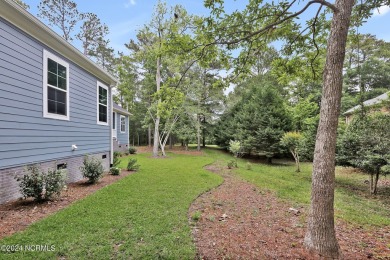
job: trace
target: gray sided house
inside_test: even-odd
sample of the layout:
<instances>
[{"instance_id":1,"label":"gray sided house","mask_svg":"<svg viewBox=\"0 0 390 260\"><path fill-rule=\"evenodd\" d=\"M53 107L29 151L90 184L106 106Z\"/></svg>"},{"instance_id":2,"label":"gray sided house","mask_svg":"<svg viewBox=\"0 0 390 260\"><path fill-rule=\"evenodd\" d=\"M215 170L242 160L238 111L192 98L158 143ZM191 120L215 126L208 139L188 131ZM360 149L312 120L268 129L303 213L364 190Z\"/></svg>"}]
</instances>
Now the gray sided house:
<instances>
[{"instance_id":1,"label":"gray sided house","mask_svg":"<svg viewBox=\"0 0 390 260\"><path fill-rule=\"evenodd\" d=\"M0 204L20 197L18 184L15 179L15 175L21 175L26 165L37 164L43 169L66 166L70 183L83 179L79 169L86 154L96 157L102 160L105 170L109 170L110 163L112 163L113 141L111 127L112 103L111 88L116 85L117 80L86 57L79 51L29 13L10 0L0 0Z\"/></svg>"},{"instance_id":2,"label":"gray sided house","mask_svg":"<svg viewBox=\"0 0 390 260\"><path fill-rule=\"evenodd\" d=\"M113 145L114 152L115 151L124 152L128 151L129 145L129 116L132 116L131 115L128 111L117 104L113 103L112 129Z\"/></svg>"}]
</instances>

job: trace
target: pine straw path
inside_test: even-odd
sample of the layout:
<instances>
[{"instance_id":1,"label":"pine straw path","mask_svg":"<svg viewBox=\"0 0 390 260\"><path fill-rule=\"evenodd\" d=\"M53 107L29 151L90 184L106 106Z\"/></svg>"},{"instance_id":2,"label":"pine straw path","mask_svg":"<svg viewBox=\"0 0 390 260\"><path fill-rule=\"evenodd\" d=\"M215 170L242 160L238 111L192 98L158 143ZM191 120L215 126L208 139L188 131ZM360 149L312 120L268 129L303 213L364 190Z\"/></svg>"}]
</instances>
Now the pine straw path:
<instances>
[{"instance_id":1,"label":"pine straw path","mask_svg":"<svg viewBox=\"0 0 390 260\"><path fill-rule=\"evenodd\" d=\"M250 183L241 179L231 171L217 163L205 168L224 177L224 183L218 187L202 195L194 201L189 210L189 216L190 222L193 227L193 234L197 249L197 258L202 259L320 259L306 251L303 244L303 240L305 232L306 208L298 208L298 212L290 210L291 206L288 202L282 201L271 192L262 190ZM390 259L390 232L388 228L368 230L351 226L337 220L337 235L345 259ZM200 219L196 221L193 216L200 213Z\"/></svg>"}]
</instances>

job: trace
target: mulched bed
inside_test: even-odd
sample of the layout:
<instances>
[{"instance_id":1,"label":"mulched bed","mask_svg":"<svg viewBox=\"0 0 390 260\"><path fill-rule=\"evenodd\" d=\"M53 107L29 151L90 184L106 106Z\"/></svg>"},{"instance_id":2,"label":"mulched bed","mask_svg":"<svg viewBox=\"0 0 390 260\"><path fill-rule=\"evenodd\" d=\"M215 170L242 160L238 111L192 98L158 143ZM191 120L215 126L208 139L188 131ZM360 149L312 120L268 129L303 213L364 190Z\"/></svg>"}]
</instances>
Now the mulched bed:
<instances>
[{"instance_id":1,"label":"mulched bed","mask_svg":"<svg viewBox=\"0 0 390 260\"><path fill-rule=\"evenodd\" d=\"M84 180L74 183L68 184L66 190L62 192L61 197L56 200L39 203L34 201L31 199L22 199L14 201L1 205L0 206L0 239L26 229L29 225L54 213L68 206L72 203L85 197L104 187L125 177L135 172L122 170L120 176L115 176L107 174L95 184L89 184Z\"/></svg>"},{"instance_id":2,"label":"mulched bed","mask_svg":"<svg viewBox=\"0 0 390 260\"><path fill-rule=\"evenodd\" d=\"M305 231L307 208L292 209L289 203L279 200L272 192L261 190L252 184L242 180L236 176L230 171L214 164L205 168L220 175L224 178L224 183L218 187L202 195L194 201L189 210L189 220L193 228L193 236L197 247L199 259L319 259L305 250L303 243ZM349 225L341 221L337 221L337 236L345 259L390 259L390 227L369 230ZM197 221L193 220L194 212L200 212L202 217Z\"/></svg>"}]
</instances>

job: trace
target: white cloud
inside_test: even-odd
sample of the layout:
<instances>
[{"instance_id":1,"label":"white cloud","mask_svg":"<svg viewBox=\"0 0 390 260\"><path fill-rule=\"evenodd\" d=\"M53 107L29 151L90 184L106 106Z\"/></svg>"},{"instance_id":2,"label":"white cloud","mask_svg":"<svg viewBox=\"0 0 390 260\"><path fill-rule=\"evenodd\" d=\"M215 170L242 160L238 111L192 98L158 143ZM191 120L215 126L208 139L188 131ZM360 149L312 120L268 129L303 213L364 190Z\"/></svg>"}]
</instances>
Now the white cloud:
<instances>
[{"instance_id":1,"label":"white cloud","mask_svg":"<svg viewBox=\"0 0 390 260\"><path fill-rule=\"evenodd\" d=\"M130 7L136 5L136 0L129 0L124 4L125 8L129 8Z\"/></svg>"},{"instance_id":2,"label":"white cloud","mask_svg":"<svg viewBox=\"0 0 390 260\"><path fill-rule=\"evenodd\" d=\"M382 16L389 12L390 10L390 6L381 6L380 8L376 8L374 11L373 15L376 16Z\"/></svg>"}]
</instances>

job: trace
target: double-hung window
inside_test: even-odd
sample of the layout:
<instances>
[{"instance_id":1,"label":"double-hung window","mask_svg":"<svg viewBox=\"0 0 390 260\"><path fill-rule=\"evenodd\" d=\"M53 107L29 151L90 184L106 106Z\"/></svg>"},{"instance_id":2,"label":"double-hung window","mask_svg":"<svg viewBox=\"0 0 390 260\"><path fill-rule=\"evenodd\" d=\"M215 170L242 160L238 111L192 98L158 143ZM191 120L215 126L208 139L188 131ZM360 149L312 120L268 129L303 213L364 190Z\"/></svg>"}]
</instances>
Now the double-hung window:
<instances>
[{"instance_id":1,"label":"double-hung window","mask_svg":"<svg viewBox=\"0 0 390 260\"><path fill-rule=\"evenodd\" d=\"M103 125L108 125L108 87L99 82L97 84L97 123Z\"/></svg>"},{"instance_id":2,"label":"double-hung window","mask_svg":"<svg viewBox=\"0 0 390 260\"><path fill-rule=\"evenodd\" d=\"M126 120L125 116L122 116L121 114L120 119L120 131L121 133L125 133L126 131Z\"/></svg>"},{"instance_id":3,"label":"double-hung window","mask_svg":"<svg viewBox=\"0 0 390 260\"><path fill-rule=\"evenodd\" d=\"M49 52L44 49L43 58L43 116L49 118L65 120L69 120L69 65L68 63Z\"/></svg>"}]
</instances>

